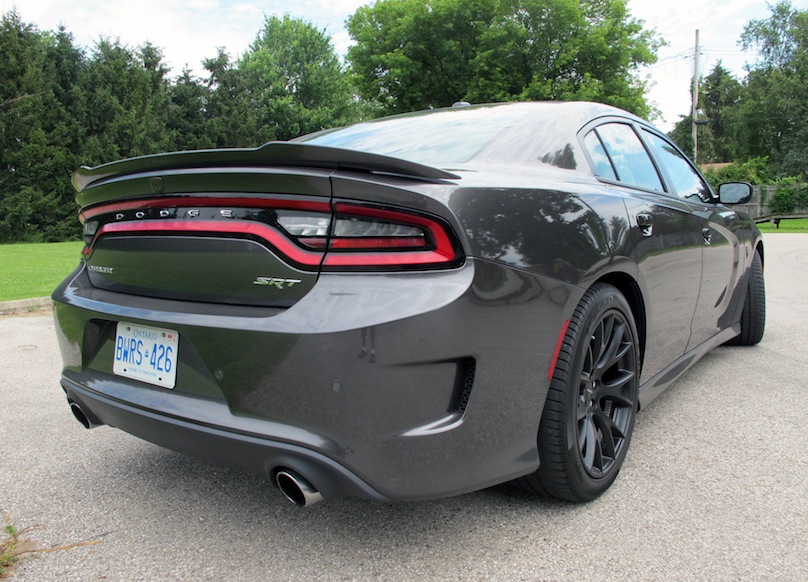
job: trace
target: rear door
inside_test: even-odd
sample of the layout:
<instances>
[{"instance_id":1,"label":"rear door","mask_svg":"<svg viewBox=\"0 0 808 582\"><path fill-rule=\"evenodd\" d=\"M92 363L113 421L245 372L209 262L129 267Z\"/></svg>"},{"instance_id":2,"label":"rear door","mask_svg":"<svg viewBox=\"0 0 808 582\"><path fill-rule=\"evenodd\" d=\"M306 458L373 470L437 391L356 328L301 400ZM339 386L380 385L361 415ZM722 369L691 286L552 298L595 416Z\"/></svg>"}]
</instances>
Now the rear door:
<instances>
[{"instance_id":1,"label":"rear door","mask_svg":"<svg viewBox=\"0 0 808 582\"><path fill-rule=\"evenodd\" d=\"M585 134L584 142L596 174L602 181L622 190L631 226L633 257L638 267L638 279L644 296L647 321L647 341L641 381L645 383L686 352L690 340L691 324L698 302L702 265L702 223L686 202L666 194L663 178L634 125L628 122L615 120L602 123Z\"/></svg>"}]
</instances>

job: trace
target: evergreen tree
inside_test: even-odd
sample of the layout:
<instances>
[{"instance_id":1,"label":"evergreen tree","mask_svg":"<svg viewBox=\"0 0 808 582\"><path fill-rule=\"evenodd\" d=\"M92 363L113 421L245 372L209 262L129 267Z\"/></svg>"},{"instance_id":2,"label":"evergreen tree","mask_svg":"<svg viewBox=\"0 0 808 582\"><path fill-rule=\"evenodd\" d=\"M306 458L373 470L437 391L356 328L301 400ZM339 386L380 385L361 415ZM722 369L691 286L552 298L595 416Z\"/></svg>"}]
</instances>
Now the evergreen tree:
<instances>
[{"instance_id":1,"label":"evergreen tree","mask_svg":"<svg viewBox=\"0 0 808 582\"><path fill-rule=\"evenodd\" d=\"M698 163L732 162L734 157L734 146L730 133L730 128L733 109L740 103L742 94L742 84L719 62L708 76L699 83L698 148ZM686 153L692 154L693 148L691 114L679 120L669 135Z\"/></svg>"},{"instance_id":2,"label":"evergreen tree","mask_svg":"<svg viewBox=\"0 0 808 582\"><path fill-rule=\"evenodd\" d=\"M0 138L0 241L15 241L59 238L64 210L64 192L59 183L69 178L69 173L63 175L65 163L70 163L69 154L59 151L62 144L70 143L72 127L56 96L57 86L49 75L48 56L64 56L64 37L56 38L41 32L33 26L23 23L15 11L3 16L0 26L0 79Z\"/></svg>"}]
</instances>

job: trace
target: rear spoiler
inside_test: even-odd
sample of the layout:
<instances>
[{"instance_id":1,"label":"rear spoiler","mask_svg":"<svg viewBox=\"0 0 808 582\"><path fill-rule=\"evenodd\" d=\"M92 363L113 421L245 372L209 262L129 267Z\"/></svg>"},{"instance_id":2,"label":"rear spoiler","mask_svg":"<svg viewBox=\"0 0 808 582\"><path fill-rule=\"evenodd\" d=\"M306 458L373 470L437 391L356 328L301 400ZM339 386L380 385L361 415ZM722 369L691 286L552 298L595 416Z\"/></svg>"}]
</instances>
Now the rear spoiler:
<instances>
[{"instance_id":1,"label":"rear spoiler","mask_svg":"<svg viewBox=\"0 0 808 582\"><path fill-rule=\"evenodd\" d=\"M258 166L294 166L379 173L432 181L459 179L457 175L440 169L396 158L352 150L289 142L271 142L254 149L214 149L157 154L125 159L91 168L84 165L74 173L72 180L74 188L79 192L95 184L105 181L110 178L139 173L169 170L217 167Z\"/></svg>"}]
</instances>

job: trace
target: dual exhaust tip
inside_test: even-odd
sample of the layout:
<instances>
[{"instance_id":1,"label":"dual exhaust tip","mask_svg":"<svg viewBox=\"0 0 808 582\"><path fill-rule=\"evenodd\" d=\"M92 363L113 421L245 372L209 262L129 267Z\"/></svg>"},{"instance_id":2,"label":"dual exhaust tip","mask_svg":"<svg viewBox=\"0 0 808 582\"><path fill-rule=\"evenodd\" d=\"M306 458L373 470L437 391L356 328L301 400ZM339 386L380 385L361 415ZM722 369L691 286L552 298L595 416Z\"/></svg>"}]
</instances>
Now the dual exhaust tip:
<instances>
[{"instance_id":1,"label":"dual exhaust tip","mask_svg":"<svg viewBox=\"0 0 808 582\"><path fill-rule=\"evenodd\" d=\"M322 496L310 482L295 472L287 469L280 469L275 474L275 482L286 499L300 507L308 507L323 500ZM86 413L76 401L68 400L71 411L78 422L82 424L87 430L104 424L90 413Z\"/></svg>"}]
</instances>

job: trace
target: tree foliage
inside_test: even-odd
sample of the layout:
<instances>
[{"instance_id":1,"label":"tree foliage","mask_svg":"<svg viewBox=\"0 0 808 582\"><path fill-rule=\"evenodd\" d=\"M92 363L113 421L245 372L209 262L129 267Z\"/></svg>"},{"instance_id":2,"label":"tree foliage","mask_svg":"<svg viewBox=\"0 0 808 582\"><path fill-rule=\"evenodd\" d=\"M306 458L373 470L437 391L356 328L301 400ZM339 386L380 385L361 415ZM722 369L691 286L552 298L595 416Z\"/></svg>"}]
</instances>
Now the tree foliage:
<instances>
[{"instance_id":1,"label":"tree foliage","mask_svg":"<svg viewBox=\"0 0 808 582\"><path fill-rule=\"evenodd\" d=\"M753 158L744 162L738 163L731 163L717 167L709 168L704 171L704 176L713 187L717 189L720 184L731 182L746 182L756 185L762 185L771 184L773 179L770 173L770 165L768 157L761 158Z\"/></svg>"},{"instance_id":2,"label":"tree foliage","mask_svg":"<svg viewBox=\"0 0 808 582\"><path fill-rule=\"evenodd\" d=\"M730 162L734 159L733 141L731 133L732 120L728 118L732 109L741 102L742 84L719 62L708 76L699 83L698 114L697 119L700 124L698 128L698 163ZM692 115L687 115L676 124L670 134L671 138L685 151L689 153L693 152L692 125Z\"/></svg>"},{"instance_id":3,"label":"tree foliage","mask_svg":"<svg viewBox=\"0 0 808 582\"><path fill-rule=\"evenodd\" d=\"M80 235L70 177L76 167L164 151L218 147L253 147L271 139L288 139L300 134L353 121L358 109L347 77L327 37L309 23L289 18L268 17L254 43L239 61L234 63L223 49L203 64L209 76L201 80L186 70L172 80L160 49L148 43L133 49L113 39L100 39L89 53L75 45L73 37L62 28L56 33L40 31L11 11L0 19L0 164L0 242L71 239Z\"/></svg>"},{"instance_id":4,"label":"tree foliage","mask_svg":"<svg viewBox=\"0 0 808 582\"><path fill-rule=\"evenodd\" d=\"M761 58L750 70L744 86L744 98L733 110L738 155L745 157L769 155L779 175L797 175L808 176L808 10L796 10L787 0L770 7L771 14L768 19L752 21L746 25L741 39L744 48L756 48Z\"/></svg>"},{"instance_id":5,"label":"tree foliage","mask_svg":"<svg viewBox=\"0 0 808 582\"><path fill-rule=\"evenodd\" d=\"M609 103L646 116L650 113L645 97L645 85L635 75L638 66L655 62L659 40L628 14L625 0L421 0L380 0L360 9L347 20L347 28L356 44L349 48L347 57L361 96L377 104L383 112L393 113L449 105L458 100L477 102L525 100L589 100Z\"/></svg>"},{"instance_id":6,"label":"tree foliage","mask_svg":"<svg viewBox=\"0 0 808 582\"><path fill-rule=\"evenodd\" d=\"M70 176L78 165L95 165L120 158L164 151L221 147L251 147L372 116L449 105L456 101L589 100L613 104L646 117L651 113L637 67L655 62L659 39L628 13L625 0L378 0L357 10L346 23L356 44L348 50L349 70L344 70L325 32L304 21L287 17L267 17L246 53L234 59L222 48L205 60L200 78L187 70L172 78L160 49L148 43L133 48L103 37L89 49L77 46L68 30L41 31L12 11L0 18L0 237L0 241L59 240L79 235ZM808 10L796 10L788 0L770 6L769 18L748 22L741 37L742 46L760 55L740 82L719 64L701 83L699 121L700 162L735 161L734 169L720 171L754 176L754 181L808 176ZM686 152L691 150L689 116L675 127L672 136Z\"/></svg>"},{"instance_id":7,"label":"tree foliage","mask_svg":"<svg viewBox=\"0 0 808 582\"><path fill-rule=\"evenodd\" d=\"M65 178L79 161L76 151L84 136L82 120L77 114L82 108L84 93L74 86L74 81L83 74L80 52L72 47L72 38L62 30L55 34L42 34L34 27L21 21L18 15L14 12L4 15L0 24L0 75L0 146L0 240L21 240L36 232L47 240L57 240L67 235L74 226L69 224L65 207L74 203L69 182Z\"/></svg>"},{"instance_id":8,"label":"tree foliage","mask_svg":"<svg viewBox=\"0 0 808 582\"><path fill-rule=\"evenodd\" d=\"M284 18L268 17L262 30L239 62L238 69L244 77L244 85L252 114L258 124L258 133L263 141L278 139L286 140L304 134L353 121L353 96L351 87L328 37L311 24L285 16Z\"/></svg>"}]
</instances>

